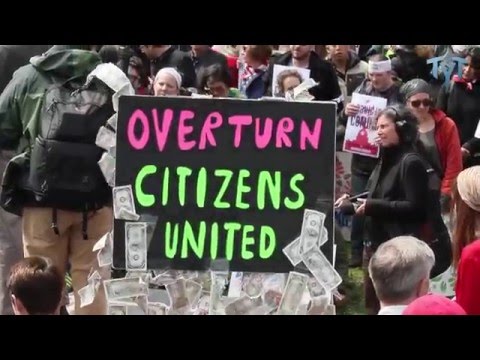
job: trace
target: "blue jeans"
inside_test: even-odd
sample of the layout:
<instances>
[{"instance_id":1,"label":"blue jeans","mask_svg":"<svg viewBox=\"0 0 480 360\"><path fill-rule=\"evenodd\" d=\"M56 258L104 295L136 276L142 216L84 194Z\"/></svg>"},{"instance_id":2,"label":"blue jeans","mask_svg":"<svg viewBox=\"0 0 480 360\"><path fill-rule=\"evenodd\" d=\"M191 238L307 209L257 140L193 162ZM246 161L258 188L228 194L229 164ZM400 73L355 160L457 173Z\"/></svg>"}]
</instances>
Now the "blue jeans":
<instances>
[{"instance_id":1,"label":"blue jeans","mask_svg":"<svg viewBox=\"0 0 480 360\"><path fill-rule=\"evenodd\" d=\"M352 220L351 239L351 251L352 255L361 256L363 252L364 236L364 216L353 216ZM352 174L351 181L352 191L352 195L356 195L366 191L366 187L368 182L369 176L364 176L360 175Z\"/></svg>"}]
</instances>

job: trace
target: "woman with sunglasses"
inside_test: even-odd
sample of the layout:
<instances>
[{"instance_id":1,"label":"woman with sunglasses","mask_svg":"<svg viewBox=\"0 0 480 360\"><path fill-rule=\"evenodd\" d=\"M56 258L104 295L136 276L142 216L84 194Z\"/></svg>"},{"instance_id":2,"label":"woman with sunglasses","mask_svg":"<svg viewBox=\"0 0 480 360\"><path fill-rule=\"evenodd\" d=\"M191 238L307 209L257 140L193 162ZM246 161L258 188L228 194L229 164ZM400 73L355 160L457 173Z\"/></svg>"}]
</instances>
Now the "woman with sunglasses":
<instances>
[{"instance_id":1,"label":"woman with sunglasses","mask_svg":"<svg viewBox=\"0 0 480 360\"><path fill-rule=\"evenodd\" d=\"M381 147L380 160L371 175L367 186L368 192L367 198L357 202L357 207L348 202L348 195L342 196L335 204L343 213L355 212L355 215L365 215L365 239L369 239L364 245L364 256L363 260L365 293L365 302L367 313L372 315L378 313L380 306L371 280L368 273L368 264L371 257L379 245L395 237L403 235L411 235L421 239L423 225L427 219L429 189L427 172L424 162L416 152L415 145L418 135L418 127L416 117L404 106L390 106L380 112L377 118L377 126L378 142Z\"/></svg>"},{"instance_id":2,"label":"woman with sunglasses","mask_svg":"<svg viewBox=\"0 0 480 360\"><path fill-rule=\"evenodd\" d=\"M407 106L417 118L419 131L419 141L421 145L422 154L435 171L438 178L438 188L441 192L441 201L443 212L448 212L451 195L451 186L453 181L463 168L460 140L457 128L453 120L448 117L443 111L435 108L431 98L432 90L430 85L425 81L421 79L413 79L402 86L401 91Z\"/></svg>"}]
</instances>

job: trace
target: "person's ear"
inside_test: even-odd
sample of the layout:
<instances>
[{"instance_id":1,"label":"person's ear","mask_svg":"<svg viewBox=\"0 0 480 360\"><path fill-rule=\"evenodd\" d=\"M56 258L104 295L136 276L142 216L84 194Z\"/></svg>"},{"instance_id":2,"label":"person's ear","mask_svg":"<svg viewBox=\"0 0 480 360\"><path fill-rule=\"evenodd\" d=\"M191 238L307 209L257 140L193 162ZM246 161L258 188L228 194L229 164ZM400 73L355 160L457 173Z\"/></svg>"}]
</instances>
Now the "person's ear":
<instances>
[{"instance_id":1,"label":"person's ear","mask_svg":"<svg viewBox=\"0 0 480 360\"><path fill-rule=\"evenodd\" d=\"M55 311L52 315L60 315L61 308L62 304L62 302L60 302L57 307Z\"/></svg>"},{"instance_id":2,"label":"person's ear","mask_svg":"<svg viewBox=\"0 0 480 360\"><path fill-rule=\"evenodd\" d=\"M425 277L427 278L422 279L419 283L417 287L417 297L420 297L428 294L430 289L430 283L429 276Z\"/></svg>"},{"instance_id":3,"label":"person's ear","mask_svg":"<svg viewBox=\"0 0 480 360\"><path fill-rule=\"evenodd\" d=\"M13 310L15 315L26 315L27 313L21 301L12 294L11 297L11 301Z\"/></svg>"}]
</instances>

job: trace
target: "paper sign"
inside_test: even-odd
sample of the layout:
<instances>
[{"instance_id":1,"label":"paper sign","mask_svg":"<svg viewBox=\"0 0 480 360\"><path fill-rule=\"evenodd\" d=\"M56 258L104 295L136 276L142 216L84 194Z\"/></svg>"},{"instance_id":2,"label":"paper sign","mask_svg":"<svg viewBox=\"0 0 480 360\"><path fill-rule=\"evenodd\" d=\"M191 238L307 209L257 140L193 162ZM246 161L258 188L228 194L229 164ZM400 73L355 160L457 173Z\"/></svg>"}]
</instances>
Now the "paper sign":
<instances>
[{"instance_id":1,"label":"paper sign","mask_svg":"<svg viewBox=\"0 0 480 360\"><path fill-rule=\"evenodd\" d=\"M479 120L474 136L475 138L479 138L480 140L480 120Z\"/></svg>"},{"instance_id":2,"label":"paper sign","mask_svg":"<svg viewBox=\"0 0 480 360\"><path fill-rule=\"evenodd\" d=\"M272 93L273 97L285 97L285 93L289 90L292 90L306 80L310 78L310 69L300 68L292 66L274 65L272 79ZM290 76L285 76L288 74Z\"/></svg>"},{"instance_id":3,"label":"paper sign","mask_svg":"<svg viewBox=\"0 0 480 360\"><path fill-rule=\"evenodd\" d=\"M379 154L379 146L374 142L377 135L376 128L376 115L387 106L387 99L354 93L352 97L352 104L359 105L360 109L356 115L348 118L346 129L343 151L349 152L370 157L378 158Z\"/></svg>"}]
</instances>

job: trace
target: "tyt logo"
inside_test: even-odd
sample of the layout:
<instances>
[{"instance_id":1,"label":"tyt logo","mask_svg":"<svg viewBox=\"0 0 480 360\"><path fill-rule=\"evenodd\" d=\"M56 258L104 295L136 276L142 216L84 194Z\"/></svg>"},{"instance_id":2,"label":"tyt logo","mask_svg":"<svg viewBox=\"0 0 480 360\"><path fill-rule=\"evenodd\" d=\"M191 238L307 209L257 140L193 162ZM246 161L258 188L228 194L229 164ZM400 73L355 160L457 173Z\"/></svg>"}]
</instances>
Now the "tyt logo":
<instances>
[{"instance_id":1,"label":"tyt logo","mask_svg":"<svg viewBox=\"0 0 480 360\"><path fill-rule=\"evenodd\" d=\"M461 78L463 69L467 61L463 58L459 57L435 57L427 60L427 64L433 64L432 74L435 79L438 79L441 72L444 76L444 84L446 85L449 83L452 76L452 73L457 63L457 75Z\"/></svg>"}]
</instances>

